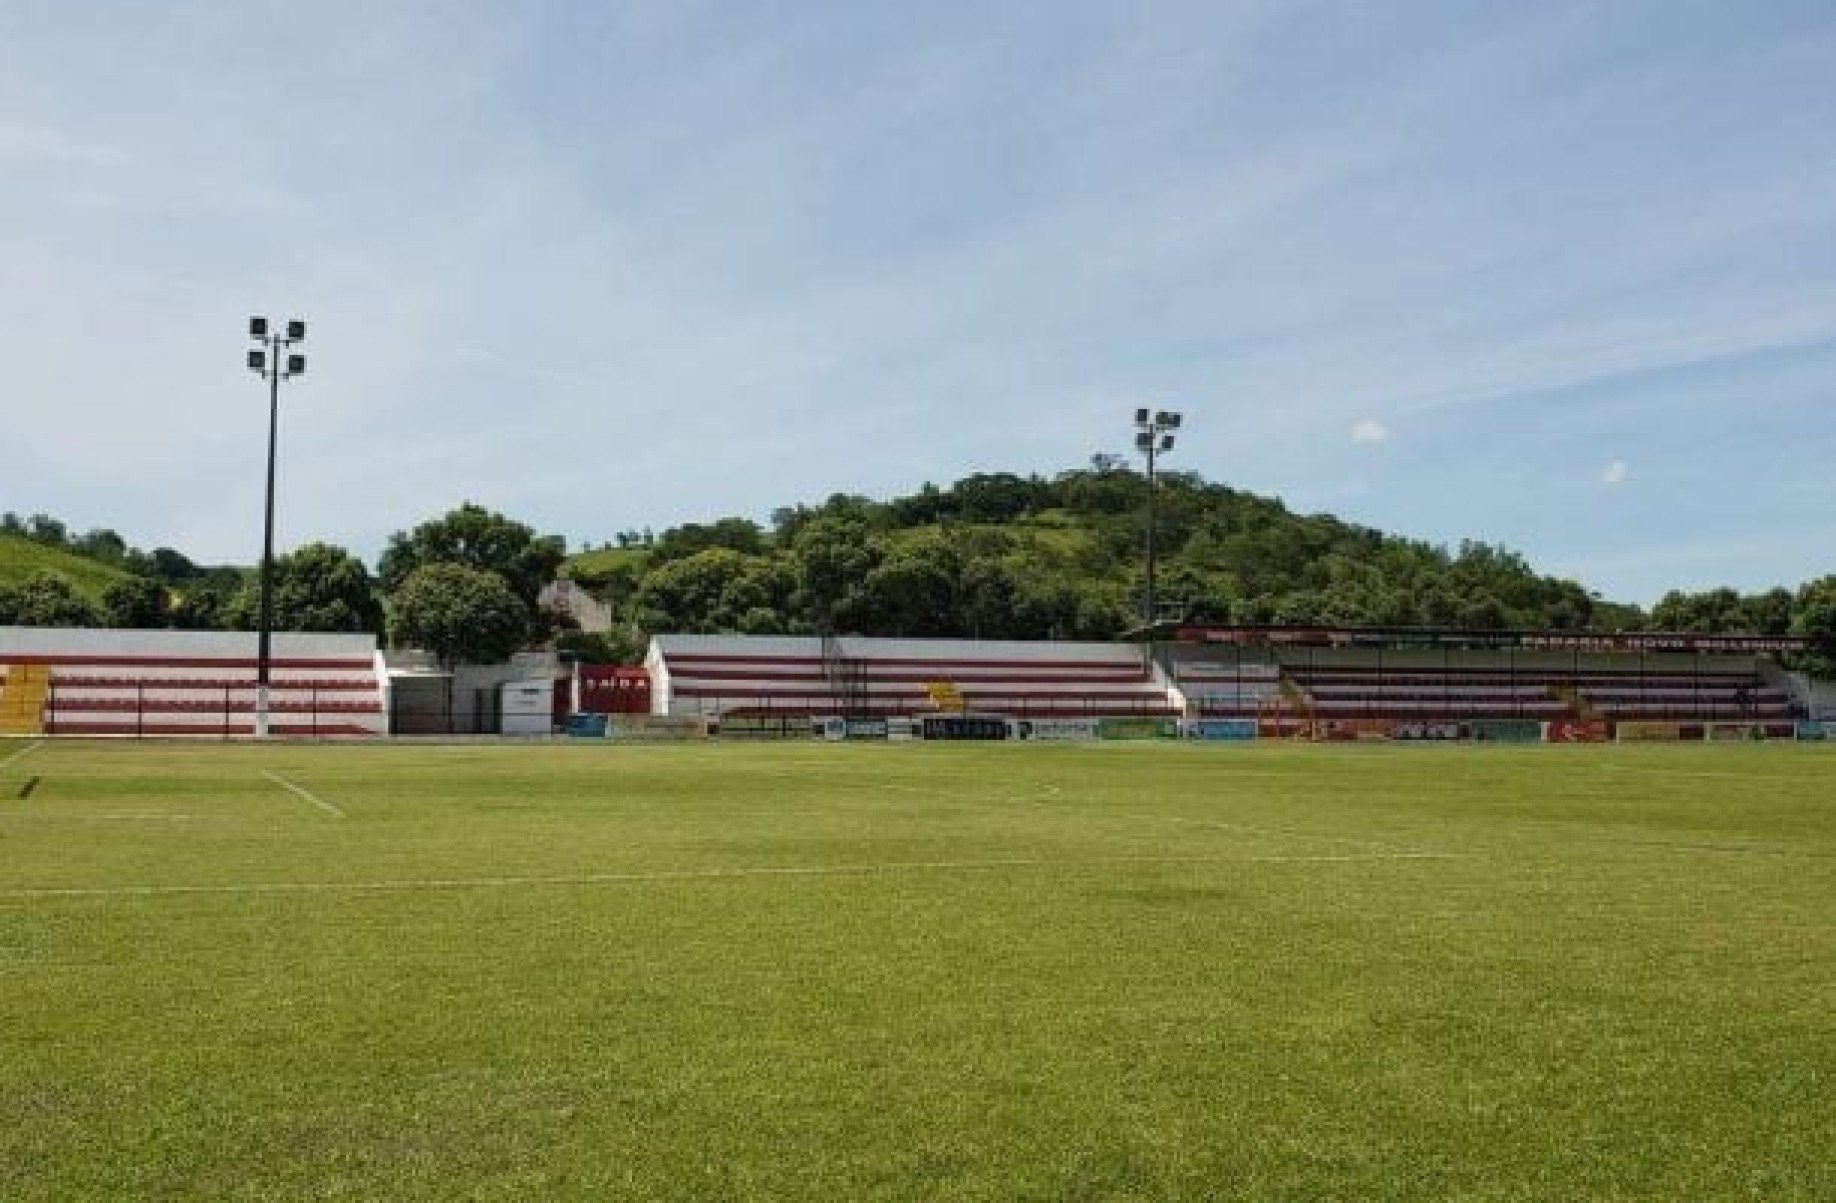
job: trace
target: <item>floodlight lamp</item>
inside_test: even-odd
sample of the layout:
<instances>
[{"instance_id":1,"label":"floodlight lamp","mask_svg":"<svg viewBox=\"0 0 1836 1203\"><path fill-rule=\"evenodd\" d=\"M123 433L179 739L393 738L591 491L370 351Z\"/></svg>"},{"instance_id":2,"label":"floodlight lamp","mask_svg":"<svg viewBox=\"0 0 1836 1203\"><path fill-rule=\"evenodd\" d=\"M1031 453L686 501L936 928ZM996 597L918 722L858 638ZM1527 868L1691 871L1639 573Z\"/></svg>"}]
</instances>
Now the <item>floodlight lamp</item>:
<instances>
[{"instance_id":1,"label":"floodlight lamp","mask_svg":"<svg viewBox=\"0 0 1836 1203\"><path fill-rule=\"evenodd\" d=\"M1138 450L1145 452L1151 451L1154 444L1154 439L1151 433L1144 431L1136 436L1135 444Z\"/></svg>"},{"instance_id":2,"label":"floodlight lamp","mask_svg":"<svg viewBox=\"0 0 1836 1203\"><path fill-rule=\"evenodd\" d=\"M255 340L265 340L268 335L268 322L265 317L253 316L249 320L249 336Z\"/></svg>"},{"instance_id":3,"label":"floodlight lamp","mask_svg":"<svg viewBox=\"0 0 1836 1203\"><path fill-rule=\"evenodd\" d=\"M1138 426L1144 426L1148 424L1149 418L1149 412L1145 407L1137 409L1135 415L1135 421Z\"/></svg>"},{"instance_id":4,"label":"floodlight lamp","mask_svg":"<svg viewBox=\"0 0 1836 1203\"><path fill-rule=\"evenodd\" d=\"M1176 411L1172 411L1167 414L1169 428L1176 430L1179 429L1182 423L1183 417L1182 413Z\"/></svg>"},{"instance_id":5,"label":"floodlight lamp","mask_svg":"<svg viewBox=\"0 0 1836 1203\"><path fill-rule=\"evenodd\" d=\"M1154 418L1154 425L1157 427L1169 427L1172 423L1172 416L1168 411L1160 410L1155 413Z\"/></svg>"},{"instance_id":6,"label":"floodlight lamp","mask_svg":"<svg viewBox=\"0 0 1836 1203\"><path fill-rule=\"evenodd\" d=\"M303 341L306 335L306 323L299 319L290 319L287 324L287 337L289 341Z\"/></svg>"},{"instance_id":7,"label":"floodlight lamp","mask_svg":"<svg viewBox=\"0 0 1836 1203\"><path fill-rule=\"evenodd\" d=\"M306 368L306 356L299 354L292 354L287 357L287 376L297 376L303 374Z\"/></svg>"},{"instance_id":8,"label":"floodlight lamp","mask_svg":"<svg viewBox=\"0 0 1836 1203\"><path fill-rule=\"evenodd\" d=\"M247 364L249 369L259 374L265 372L265 353L258 349L253 349L247 352Z\"/></svg>"},{"instance_id":9,"label":"floodlight lamp","mask_svg":"<svg viewBox=\"0 0 1836 1203\"><path fill-rule=\"evenodd\" d=\"M1174 443L1174 436L1171 434L1162 434L1159 449L1162 452L1170 451L1173 447Z\"/></svg>"}]
</instances>

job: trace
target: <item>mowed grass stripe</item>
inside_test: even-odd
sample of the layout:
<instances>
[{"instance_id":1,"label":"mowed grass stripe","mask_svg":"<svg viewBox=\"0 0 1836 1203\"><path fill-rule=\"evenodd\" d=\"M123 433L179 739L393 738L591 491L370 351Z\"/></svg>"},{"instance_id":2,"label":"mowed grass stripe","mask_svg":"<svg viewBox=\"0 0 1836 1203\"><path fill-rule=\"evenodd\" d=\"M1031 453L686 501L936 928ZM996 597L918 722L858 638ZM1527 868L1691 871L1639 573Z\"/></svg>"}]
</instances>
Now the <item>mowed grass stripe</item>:
<instances>
[{"instance_id":1,"label":"mowed grass stripe","mask_svg":"<svg viewBox=\"0 0 1836 1203\"><path fill-rule=\"evenodd\" d=\"M1459 859L1456 854L1401 851L1354 854L1203 856L1123 856L1070 860L1008 858L968 861L895 862L820 866L765 866L548 876L400 879L380 881L337 881L151 885L95 887L0 888L0 896L22 898L90 897L125 897L190 894L373 892L502 888L522 886L561 886L632 885L732 879L864 876L935 872L970 872L1009 869L1089 869L1107 866L1261 864L1344 864L1378 861L1409 861ZM144 819L164 817L151 815L116 815L97 818Z\"/></svg>"}]
</instances>

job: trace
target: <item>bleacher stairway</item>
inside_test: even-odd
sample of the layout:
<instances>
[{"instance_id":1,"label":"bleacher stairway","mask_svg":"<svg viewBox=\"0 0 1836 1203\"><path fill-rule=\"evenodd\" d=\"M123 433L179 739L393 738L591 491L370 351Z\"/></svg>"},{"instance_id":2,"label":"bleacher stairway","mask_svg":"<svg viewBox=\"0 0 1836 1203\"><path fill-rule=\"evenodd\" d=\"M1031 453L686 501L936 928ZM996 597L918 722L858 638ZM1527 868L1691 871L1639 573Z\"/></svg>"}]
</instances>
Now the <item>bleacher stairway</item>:
<instances>
[{"instance_id":1,"label":"bleacher stairway","mask_svg":"<svg viewBox=\"0 0 1836 1203\"><path fill-rule=\"evenodd\" d=\"M5 666L3 683L0 687L0 735L38 735L44 732L44 718L49 690L49 670L40 664L12 664Z\"/></svg>"}]
</instances>

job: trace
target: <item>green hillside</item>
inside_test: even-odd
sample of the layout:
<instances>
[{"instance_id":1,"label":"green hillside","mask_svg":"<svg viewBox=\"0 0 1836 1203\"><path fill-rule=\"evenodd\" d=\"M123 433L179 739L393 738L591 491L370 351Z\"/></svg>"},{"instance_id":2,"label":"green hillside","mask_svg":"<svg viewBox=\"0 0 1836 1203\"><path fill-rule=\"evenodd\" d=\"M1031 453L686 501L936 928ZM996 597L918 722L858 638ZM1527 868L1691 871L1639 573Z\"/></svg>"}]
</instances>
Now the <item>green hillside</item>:
<instances>
[{"instance_id":1,"label":"green hillside","mask_svg":"<svg viewBox=\"0 0 1836 1203\"><path fill-rule=\"evenodd\" d=\"M883 501L847 495L777 509L768 526L738 517L688 524L573 557L571 574L613 605L621 630L771 633L834 631L875 635L1108 639L1139 623L1145 607L1146 480L1136 471L1106 461L1051 477L984 474ZM1641 612L1600 599L1579 582L1542 575L1509 549L1471 540L1453 549L1380 532L1326 515L1295 514L1279 502L1185 473L1166 473L1158 490L1156 602L1159 615L1203 622L1427 625L1481 628L1623 628L1643 621Z\"/></svg>"},{"instance_id":2,"label":"green hillside","mask_svg":"<svg viewBox=\"0 0 1836 1203\"><path fill-rule=\"evenodd\" d=\"M19 535L0 533L0 586L18 585L41 571L57 572L70 580L80 593L99 605L104 590L111 584L129 576L126 571L70 551L50 546Z\"/></svg>"}]
</instances>

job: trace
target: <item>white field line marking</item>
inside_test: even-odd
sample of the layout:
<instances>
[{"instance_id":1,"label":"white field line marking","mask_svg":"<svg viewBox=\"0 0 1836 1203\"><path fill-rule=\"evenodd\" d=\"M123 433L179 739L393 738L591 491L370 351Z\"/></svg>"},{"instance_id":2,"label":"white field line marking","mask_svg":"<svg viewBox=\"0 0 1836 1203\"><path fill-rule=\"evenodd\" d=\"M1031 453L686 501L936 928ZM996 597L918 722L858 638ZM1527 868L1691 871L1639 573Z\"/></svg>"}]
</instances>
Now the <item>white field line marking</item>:
<instances>
[{"instance_id":1,"label":"white field line marking","mask_svg":"<svg viewBox=\"0 0 1836 1203\"><path fill-rule=\"evenodd\" d=\"M269 770L262 770L262 776L292 793L314 806L336 818L342 819L348 816L336 806L320 798L308 790Z\"/></svg>"},{"instance_id":2,"label":"white field line marking","mask_svg":"<svg viewBox=\"0 0 1836 1203\"><path fill-rule=\"evenodd\" d=\"M12 764L44 746L45 741L41 740L30 744L0 761L0 770L3 770Z\"/></svg>"},{"instance_id":3,"label":"white field line marking","mask_svg":"<svg viewBox=\"0 0 1836 1203\"><path fill-rule=\"evenodd\" d=\"M31 898L284 893L347 893L498 888L521 886L557 886L632 885L734 879L851 876L869 876L909 872L993 870L1007 868L1084 868L1128 864L1155 865L1256 863L1342 863L1379 861L1459 859L1455 855L1438 853L1359 854L1227 857L1115 857L1073 861L1020 858L962 861L901 862L839 866L799 866L568 875L410 879L346 882L314 882L38 888L0 888L0 897Z\"/></svg>"}]
</instances>

